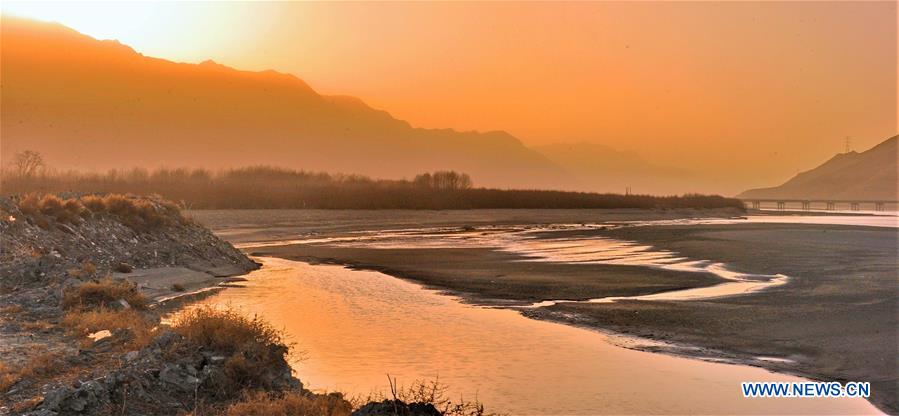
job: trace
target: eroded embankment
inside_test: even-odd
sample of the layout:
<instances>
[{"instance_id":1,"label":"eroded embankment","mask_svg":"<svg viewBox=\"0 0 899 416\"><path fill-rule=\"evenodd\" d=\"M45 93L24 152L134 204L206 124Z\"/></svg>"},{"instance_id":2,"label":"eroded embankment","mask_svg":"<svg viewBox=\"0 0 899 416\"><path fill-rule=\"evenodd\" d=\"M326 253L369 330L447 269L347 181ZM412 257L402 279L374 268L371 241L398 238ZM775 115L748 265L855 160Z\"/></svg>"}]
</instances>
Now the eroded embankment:
<instances>
[{"instance_id":1,"label":"eroded embankment","mask_svg":"<svg viewBox=\"0 0 899 416\"><path fill-rule=\"evenodd\" d=\"M245 273L259 266L200 225L184 218L174 204L157 199L117 195L64 198L30 195L19 198L0 198L0 384L0 414L67 415L133 414L164 415L193 412L235 414L280 400L282 405L305 406L324 413L347 414L352 408L340 395L320 396L304 390L285 360L288 348L273 329L264 322L221 311L201 310L188 314L171 326L160 325L155 306L175 293L185 293L219 283L226 276Z\"/></svg>"}]
</instances>

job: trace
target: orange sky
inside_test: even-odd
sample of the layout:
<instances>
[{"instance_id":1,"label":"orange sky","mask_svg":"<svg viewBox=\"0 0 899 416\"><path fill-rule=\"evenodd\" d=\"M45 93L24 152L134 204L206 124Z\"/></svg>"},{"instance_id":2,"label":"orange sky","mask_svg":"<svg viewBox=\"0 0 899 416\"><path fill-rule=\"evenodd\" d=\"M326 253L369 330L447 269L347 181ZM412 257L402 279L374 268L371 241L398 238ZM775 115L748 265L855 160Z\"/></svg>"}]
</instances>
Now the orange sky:
<instances>
[{"instance_id":1,"label":"orange sky","mask_svg":"<svg viewBox=\"0 0 899 416\"><path fill-rule=\"evenodd\" d=\"M896 3L682 3L374 3L220 2L216 3L40 4L3 3L4 11L59 22L97 38L118 39L147 55L195 63L209 58L242 69L274 69L295 74L324 94L351 94L418 126L484 130L505 129L528 143L590 141L639 152L650 160L717 175L734 186L770 185L816 165L842 149L844 137L851 136L856 150L869 147L897 133L896 84Z\"/></svg>"}]
</instances>

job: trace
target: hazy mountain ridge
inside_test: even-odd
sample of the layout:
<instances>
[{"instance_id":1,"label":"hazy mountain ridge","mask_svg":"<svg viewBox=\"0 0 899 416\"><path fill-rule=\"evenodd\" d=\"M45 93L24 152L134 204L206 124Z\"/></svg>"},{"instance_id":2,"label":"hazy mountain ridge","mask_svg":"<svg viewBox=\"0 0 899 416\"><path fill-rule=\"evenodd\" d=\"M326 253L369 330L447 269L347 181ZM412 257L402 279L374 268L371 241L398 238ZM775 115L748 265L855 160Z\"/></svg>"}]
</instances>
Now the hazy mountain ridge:
<instances>
[{"instance_id":1,"label":"hazy mountain ridge","mask_svg":"<svg viewBox=\"0 0 899 416\"><path fill-rule=\"evenodd\" d=\"M874 200L895 201L899 192L897 188L897 143L899 136L894 136L872 148L860 153L854 151L837 155L814 169L800 173L780 186L767 188L752 189L739 194L738 198L824 199L847 200Z\"/></svg>"},{"instance_id":2,"label":"hazy mountain ridge","mask_svg":"<svg viewBox=\"0 0 899 416\"><path fill-rule=\"evenodd\" d=\"M597 143L578 142L576 143L559 143L532 147L537 151L546 156L549 160L566 169L579 181L578 186L613 192L624 192L626 187L630 187L634 193L649 193L656 194L668 192L672 189L686 190L697 184L699 179L695 173L673 167L654 164L645 160L634 151L621 151Z\"/></svg>"},{"instance_id":3,"label":"hazy mountain ridge","mask_svg":"<svg viewBox=\"0 0 899 416\"><path fill-rule=\"evenodd\" d=\"M198 166L212 168L266 164L325 171L357 173L386 178L410 177L419 172L452 168L470 173L479 185L505 187L555 187L570 180L565 171L506 132L459 132L451 129L418 129L353 97L320 95L296 76L270 71L254 72L237 70L211 61L190 65L147 57L116 41L99 41L57 24L42 23L3 16L2 33L2 152L4 161L16 152L28 149L39 150L53 167L100 170L133 166Z\"/></svg>"}]
</instances>

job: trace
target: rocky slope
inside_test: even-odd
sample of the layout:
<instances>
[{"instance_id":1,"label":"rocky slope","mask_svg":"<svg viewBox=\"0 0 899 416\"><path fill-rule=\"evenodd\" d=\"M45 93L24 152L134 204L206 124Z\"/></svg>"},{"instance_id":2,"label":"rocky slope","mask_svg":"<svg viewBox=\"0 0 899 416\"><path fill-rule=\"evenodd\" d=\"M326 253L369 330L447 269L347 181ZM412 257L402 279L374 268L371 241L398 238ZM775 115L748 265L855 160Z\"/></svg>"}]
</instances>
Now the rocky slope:
<instances>
[{"instance_id":1,"label":"rocky slope","mask_svg":"<svg viewBox=\"0 0 899 416\"><path fill-rule=\"evenodd\" d=\"M814 169L800 173L780 186L768 188L752 189L739 194L737 198L831 199L836 200L869 200L896 201L899 190L897 186L897 160L899 156L897 152L897 142L899 136L893 136L876 146L863 152L850 152L837 155Z\"/></svg>"},{"instance_id":2,"label":"rocky slope","mask_svg":"<svg viewBox=\"0 0 899 416\"><path fill-rule=\"evenodd\" d=\"M221 240L205 228L186 219L175 213L167 214L162 201L137 198L129 199L146 203L149 209L177 217L158 226L136 223L130 223L117 214L106 212L92 212L87 207L72 218L57 218L59 214L48 211L51 207L38 207L38 212L23 213L18 204L21 200L0 198L0 272L0 287L5 292L23 288L35 288L52 286L72 277L66 272L88 261L95 267L94 276L100 276L115 269L137 268L142 269L170 266L179 266L217 276L238 275L257 268L256 264L231 245Z\"/></svg>"},{"instance_id":3,"label":"rocky slope","mask_svg":"<svg viewBox=\"0 0 899 416\"><path fill-rule=\"evenodd\" d=\"M142 288L131 283L128 276L149 268L186 268L208 276L242 274L259 266L204 228L181 216L176 207L163 200L117 195L62 199L55 196L30 196L0 199L0 338L0 413L47 415L66 414L107 414L113 409L122 414L172 414L191 409L197 399L196 387L211 378L220 377L225 366L209 357L226 355L211 349L184 348L175 355L171 346L184 344L182 335L155 326L160 316L143 303ZM300 387L291 374L290 368L284 360L280 365L272 365L268 371L278 387ZM95 324L110 326L92 340L77 332L105 316L113 319ZM128 299L105 298L113 289ZM82 295L77 305L66 304L77 294ZM141 336L154 338L145 344L137 340ZM85 302L97 303L90 307Z\"/></svg>"},{"instance_id":4,"label":"rocky slope","mask_svg":"<svg viewBox=\"0 0 899 416\"><path fill-rule=\"evenodd\" d=\"M276 415L299 414L338 416L392 414L437 416L443 414L483 415L480 405L445 403L446 411L440 411L431 403L374 398L353 412L353 404L338 393L316 394L302 387L287 361L289 347L280 333L258 317L250 318L233 311L200 307L183 309L163 324L162 314L175 308L167 301L188 289L201 289L223 282L223 277L246 273L259 265L200 225L182 216L176 205L160 199L122 195L60 197L34 194L0 200L0 415L54 416L59 415L167 415L182 414L233 415Z\"/></svg>"}]
</instances>

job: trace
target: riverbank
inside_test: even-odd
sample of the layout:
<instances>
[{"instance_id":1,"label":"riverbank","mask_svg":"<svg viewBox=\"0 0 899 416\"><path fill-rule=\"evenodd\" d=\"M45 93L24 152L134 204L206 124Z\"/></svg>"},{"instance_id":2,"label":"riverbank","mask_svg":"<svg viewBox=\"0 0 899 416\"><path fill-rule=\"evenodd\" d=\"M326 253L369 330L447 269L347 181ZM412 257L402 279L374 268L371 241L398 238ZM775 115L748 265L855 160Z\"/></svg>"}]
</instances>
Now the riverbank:
<instances>
[{"instance_id":1,"label":"riverbank","mask_svg":"<svg viewBox=\"0 0 899 416\"><path fill-rule=\"evenodd\" d=\"M174 204L160 199L121 195L60 198L54 195L31 195L0 200L0 317L0 414L107 414L113 406L121 414L166 414L190 410L197 401L197 385L222 371L222 363L199 366L203 376L180 361L196 358L191 352L175 353L173 349L190 346L190 340L174 331L182 329L158 326L158 309L164 302L185 294L212 288L229 278L258 268L257 264L201 226L184 218ZM289 385L290 367L272 362L265 371ZM210 347L208 351L229 355Z\"/></svg>"},{"instance_id":2,"label":"riverbank","mask_svg":"<svg viewBox=\"0 0 899 416\"><path fill-rule=\"evenodd\" d=\"M288 336L254 313L242 314L230 309L184 306L247 280L241 276L261 266L190 218L185 218L175 204L158 198L116 194L62 197L31 194L14 198L0 198L0 324L0 415L54 416L59 415L152 415L197 414L228 416L298 414L333 416L399 414L422 416L488 414L477 400L457 401L442 396L443 386L436 380L392 386L390 399L381 391L346 399L341 392L315 393L304 387L287 361L294 357Z\"/></svg>"},{"instance_id":3,"label":"riverbank","mask_svg":"<svg viewBox=\"0 0 899 416\"><path fill-rule=\"evenodd\" d=\"M477 307L410 281L378 272L267 257L253 257L264 266L250 273L240 288L228 288L200 301L203 306L230 307L264 316L275 326L283 329L303 354L290 361L296 372L315 391L343 391L349 396L390 389L384 374L388 372L403 386L417 379L439 379L447 388L446 397L476 398L497 412L514 415L685 414L777 414L816 415L879 414L865 399L743 399L739 385L742 380L777 382L803 382L803 378L770 372L760 368L712 362L638 351L617 346L622 337L547 321L528 319L511 308Z\"/></svg>"},{"instance_id":4,"label":"riverbank","mask_svg":"<svg viewBox=\"0 0 899 416\"><path fill-rule=\"evenodd\" d=\"M748 296L676 302L648 301L621 301L613 303L565 303L525 311L528 316L635 335L691 348L647 348L654 350L699 357L724 359L822 380L872 381L872 402L888 412L896 412L896 303L895 266L896 238L895 229L845 226L759 223L639 227L566 229L535 233L535 238L612 238L644 243L694 259L724 263L738 271L767 275L786 274L790 283ZM620 265L522 261L515 254L493 247L439 248L389 247L371 248L328 242L328 236L360 237L343 229L344 222L331 220L288 225L286 234L320 239L318 243L246 248L250 253L317 262L332 262L385 272L463 296L468 302L513 305L548 299L586 299L613 296L630 296L672 290L676 279L684 287L701 287L717 280L709 275ZM285 229L246 221L245 226L223 232L244 241L262 237L274 237ZM477 232L479 226L443 218L439 225L460 227L446 233ZM538 212L528 222L546 224L544 214ZM618 218L614 221L641 220L639 213L631 213L629 219ZM611 221L599 214L589 223ZM356 215L354 228L366 218ZM368 230L392 227L367 225Z\"/></svg>"},{"instance_id":5,"label":"riverbank","mask_svg":"<svg viewBox=\"0 0 899 416\"><path fill-rule=\"evenodd\" d=\"M899 355L898 332L899 288L896 284L897 235L895 229L864 227L788 224L747 224L742 225L632 227L590 232L576 232L581 236L592 235L635 240L692 257L701 257L727 263L738 269L760 273L782 273L791 277L788 284L751 295L684 302L643 301L584 304L561 304L526 312L529 316L609 329L645 338L702 347L700 351L668 347L668 353L710 355L821 380L872 382L872 402L888 413L899 413L899 371L895 358Z\"/></svg>"}]
</instances>

